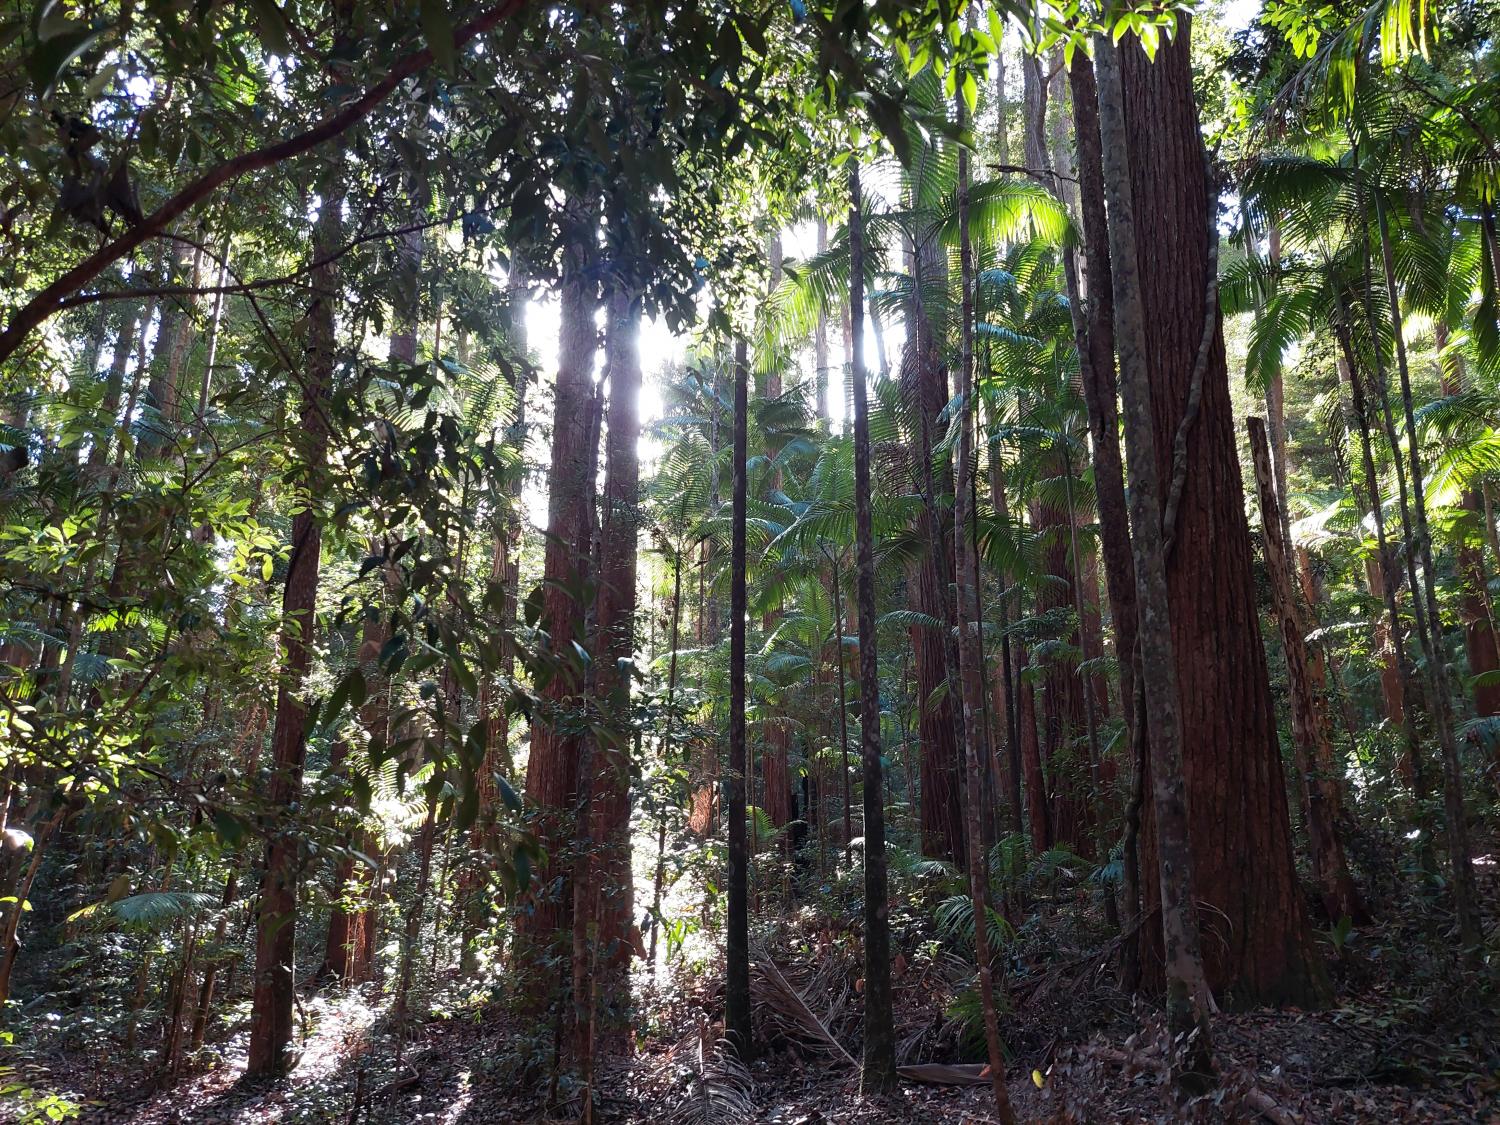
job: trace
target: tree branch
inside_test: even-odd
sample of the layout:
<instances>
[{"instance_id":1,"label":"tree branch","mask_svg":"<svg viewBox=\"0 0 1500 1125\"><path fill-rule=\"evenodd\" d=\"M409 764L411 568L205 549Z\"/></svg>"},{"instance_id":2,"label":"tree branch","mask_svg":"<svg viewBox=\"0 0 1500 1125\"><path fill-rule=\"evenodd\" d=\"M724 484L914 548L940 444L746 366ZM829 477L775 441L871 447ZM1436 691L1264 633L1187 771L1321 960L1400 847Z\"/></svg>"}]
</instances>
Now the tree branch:
<instances>
[{"instance_id":1,"label":"tree branch","mask_svg":"<svg viewBox=\"0 0 1500 1125\"><path fill-rule=\"evenodd\" d=\"M352 102L301 134L223 161L178 192L153 213L59 277L16 312L0 336L0 363L12 356L33 330L59 311L64 301L107 268L159 233L185 212L209 198L218 188L250 172L270 167L302 154L336 137L371 114L405 79L424 70L434 60L430 46L401 57L381 80ZM455 51L520 10L524 0L502 0L453 33Z\"/></svg>"},{"instance_id":2,"label":"tree branch","mask_svg":"<svg viewBox=\"0 0 1500 1125\"><path fill-rule=\"evenodd\" d=\"M365 243L435 228L473 215L490 213L502 209L503 204L484 208L450 213L442 217L413 223L400 227L368 232L351 240L335 252L308 263L285 275L248 281L239 278L235 283L207 286L170 286L146 287L76 294L59 302L56 311L101 302L152 297L197 296L214 294L243 295L275 288L296 280L337 261ZM195 244L181 236L162 235Z\"/></svg>"}]
</instances>

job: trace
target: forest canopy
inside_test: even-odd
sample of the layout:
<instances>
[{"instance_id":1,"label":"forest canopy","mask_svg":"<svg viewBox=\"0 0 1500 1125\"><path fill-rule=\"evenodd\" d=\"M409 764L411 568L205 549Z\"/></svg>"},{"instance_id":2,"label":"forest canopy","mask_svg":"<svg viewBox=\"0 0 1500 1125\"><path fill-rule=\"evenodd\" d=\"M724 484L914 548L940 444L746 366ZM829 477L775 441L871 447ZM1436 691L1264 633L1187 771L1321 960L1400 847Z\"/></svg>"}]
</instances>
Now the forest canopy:
<instances>
[{"instance_id":1,"label":"forest canopy","mask_svg":"<svg viewBox=\"0 0 1500 1125\"><path fill-rule=\"evenodd\" d=\"M516 0L27 0L0 15L0 1116L10 1121L531 1121L1483 1120L1500 1088L1500 647L1496 635L1500 466L1500 9L1487 0L1422 3L737 0L539 4Z\"/></svg>"}]
</instances>

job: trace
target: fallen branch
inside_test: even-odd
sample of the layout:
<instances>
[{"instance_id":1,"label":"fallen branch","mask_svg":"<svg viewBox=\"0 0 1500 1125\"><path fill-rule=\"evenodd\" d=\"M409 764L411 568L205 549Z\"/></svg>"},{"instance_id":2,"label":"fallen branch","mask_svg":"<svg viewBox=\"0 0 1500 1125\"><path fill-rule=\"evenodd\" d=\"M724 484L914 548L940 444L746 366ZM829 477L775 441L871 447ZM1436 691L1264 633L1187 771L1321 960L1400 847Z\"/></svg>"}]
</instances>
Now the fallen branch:
<instances>
[{"instance_id":1,"label":"fallen branch","mask_svg":"<svg viewBox=\"0 0 1500 1125\"><path fill-rule=\"evenodd\" d=\"M898 1076L909 1081L937 1085L962 1085L989 1086L991 1081L988 1064L954 1064L927 1063L897 1066Z\"/></svg>"},{"instance_id":2,"label":"fallen branch","mask_svg":"<svg viewBox=\"0 0 1500 1125\"><path fill-rule=\"evenodd\" d=\"M798 1034L841 1059L853 1070L860 1066L838 1040L826 1023L813 1011L801 993L785 976L768 956L756 960L754 966L759 976L763 1000L768 1006L787 1020Z\"/></svg>"}]
</instances>

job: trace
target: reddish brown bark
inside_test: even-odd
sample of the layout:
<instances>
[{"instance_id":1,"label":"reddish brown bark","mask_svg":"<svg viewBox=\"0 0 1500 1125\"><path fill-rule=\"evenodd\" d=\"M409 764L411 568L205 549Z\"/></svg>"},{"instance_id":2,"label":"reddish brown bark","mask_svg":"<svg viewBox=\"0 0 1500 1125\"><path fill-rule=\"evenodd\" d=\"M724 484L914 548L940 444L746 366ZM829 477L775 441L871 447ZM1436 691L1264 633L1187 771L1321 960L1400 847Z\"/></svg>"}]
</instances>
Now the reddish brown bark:
<instances>
[{"instance_id":1,"label":"reddish brown bark","mask_svg":"<svg viewBox=\"0 0 1500 1125\"><path fill-rule=\"evenodd\" d=\"M1045 793L1049 824L1049 845L1064 845L1082 855L1093 854L1093 844L1088 805L1089 770L1088 751L1083 740L1086 722L1084 690L1077 666L1080 637L1076 627L1061 639L1074 651L1069 654L1055 654L1043 660L1042 727L1041 751L1047 782ZM1038 588L1037 614L1072 610L1074 603L1073 585L1078 579L1071 556L1072 521L1065 508L1038 503L1035 513L1035 526L1042 541L1045 572L1055 580ZM1072 471L1059 456L1050 463L1057 474Z\"/></svg>"},{"instance_id":2,"label":"reddish brown bark","mask_svg":"<svg viewBox=\"0 0 1500 1125\"><path fill-rule=\"evenodd\" d=\"M569 812L576 800L580 742L575 705L583 687L584 664L574 646L585 644L582 575L587 566L593 471L590 455L591 379L596 343L594 284L584 268L585 251L577 249L562 288L558 371L554 389L554 414L541 624L546 633L544 674L540 678L541 705L534 714L525 793L536 810L536 830L548 858L533 876L528 896L515 922L519 941L549 940L569 928L573 890L564 858L569 845ZM594 237L589 223L581 220L576 236L581 239Z\"/></svg>"},{"instance_id":3,"label":"reddish brown bark","mask_svg":"<svg viewBox=\"0 0 1500 1125\"><path fill-rule=\"evenodd\" d=\"M247 1071L251 1074L280 1074L290 1063L286 1053L292 1042L294 1010L294 957L300 842L293 822L279 820L272 824L260 893L253 997ZM292 522L291 553L283 596L283 664L272 737L272 772L267 803L280 816L299 802L306 749L306 707L301 694L311 664L322 533L316 513L310 505L296 514ZM311 274L312 301L308 314L308 348L300 426L300 463L314 477L326 461L328 433L324 403L332 387L335 342L334 311L337 277L336 268L331 262ZM313 244L313 258L326 257L339 242L340 211L329 196L324 202Z\"/></svg>"},{"instance_id":4,"label":"reddish brown bark","mask_svg":"<svg viewBox=\"0 0 1500 1125\"><path fill-rule=\"evenodd\" d=\"M607 346L610 384L601 559L595 612L598 631L594 664L594 695L611 730L607 741L600 736L593 755L594 774L590 834L593 850L587 897L596 923L588 965L574 964L575 988L592 987L600 1045L609 1051L628 1047L630 1022L628 969L631 955L634 899L629 828L630 730L631 679L622 665L633 658L635 643L637 536L639 524L638 399L641 377L638 337L639 313L626 292L613 294Z\"/></svg>"},{"instance_id":5,"label":"reddish brown bark","mask_svg":"<svg viewBox=\"0 0 1500 1125\"><path fill-rule=\"evenodd\" d=\"M1202 377L1200 413L1187 436L1187 465L1168 574L1172 639L1181 699L1189 842L1203 928L1203 954L1208 981L1226 1002L1319 1004L1326 999L1326 979L1312 947L1294 869L1290 827L1265 656L1259 631L1249 539L1230 403L1221 324L1215 324ZM1189 397L1204 328L1207 287L1209 194L1190 66L1190 17L1181 17L1177 35L1150 62L1133 37L1121 50L1143 309L1158 468L1163 483L1173 481L1173 446ZM1147 987L1164 987L1160 936L1154 927L1143 927L1142 967ZM1158 863L1156 828L1148 810L1141 836L1141 870L1154 871ZM1140 880L1147 912L1159 902L1156 879Z\"/></svg>"},{"instance_id":6,"label":"reddish brown bark","mask_svg":"<svg viewBox=\"0 0 1500 1125\"><path fill-rule=\"evenodd\" d=\"M1264 531L1264 553L1286 661L1296 765L1315 879L1319 886L1325 917L1332 923L1346 916L1360 925L1368 920L1368 913L1350 874L1339 829L1342 802L1340 769L1333 751L1325 702L1316 690L1306 642L1307 625L1294 588L1286 527L1274 480L1266 423L1252 416L1248 421L1251 449Z\"/></svg>"},{"instance_id":7,"label":"reddish brown bark","mask_svg":"<svg viewBox=\"0 0 1500 1125\"><path fill-rule=\"evenodd\" d=\"M957 659L950 634L954 619L951 589L954 576L949 522L939 510L933 462L933 436L939 415L949 402L949 390L930 320L918 299L910 309L909 343L903 360L902 391L917 418L913 485L926 501L917 529L926 552L913 565L908 577L908 605L935 624L918 624L911 631L919 708L918 732L921 750L919 822L923 854L962 865L966 855L962 792L962 752L959 738L960 720L949 691ZM919 281L941 268L941 259L929 248L911 255L912 268Z\"/></svg>"},{"instance_id":8,"label":"reddish brown bark","mask_svg":"<svg viewBox=\"0 0 1500 1125\"><path fill-rule=\"evenodd\" d=\"M1022 646L1017 654L1020 677L1018 719L1021 769L1025 789L1027 824L1033 847L1038 853L1047 850L1053 843L1047 788L1042 762L1041 745L1038 737L1034 687L1028 674L1031 667L1030 653Z\"/></svg>"}]
</instances>

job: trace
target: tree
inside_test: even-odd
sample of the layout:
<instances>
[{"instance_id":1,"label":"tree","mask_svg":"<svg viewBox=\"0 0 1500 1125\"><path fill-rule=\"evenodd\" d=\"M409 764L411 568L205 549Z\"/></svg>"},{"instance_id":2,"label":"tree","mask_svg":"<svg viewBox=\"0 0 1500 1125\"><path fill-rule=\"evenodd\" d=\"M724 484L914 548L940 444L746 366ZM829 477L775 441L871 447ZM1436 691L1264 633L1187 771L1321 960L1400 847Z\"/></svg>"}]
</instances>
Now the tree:
<instances>
[{"instance_id":1,"label":"tree","mask_svg":"<svg viewBox=\"0 0 1500 1125\"><path fill-rule=\"evenodd\" d=\"M593 696L603 711L593 736L591 797L585 810L589 821L580 834L583 847L575 883L575 939L573 973L575 1007L584 1017L578 1029L581 1060L591 1060L596 1023L602 1024L607 1046L619 1048L630 1028L629 964L633 948L633 884L629 822L631 684L635 643L637 537L640 521L638 444L640 431L637 402L640 388L639 311L632 293L619 287L610 297L607 347L610 387L609 427L606 447L602 549L594 616L597 635L593 663Z\"/></svg>"},{"instance_id":2,"label":"tree","mask_svg":"<svg viewBox=\"0 0 1500 1125\"><path fill-rule=\"evenodd\" d=\"M307 495L292 524L292 555L287 571L282 604L284 657L272 735L272 775L270 798L273 809L291 809L299 803L307 735L307 701L302 697L313 654L322 533L314 501L329 442L328 401L333 386L338 272L330 261L311 272L306 371L300 415L302 483ZM296 823L284 821L271 827L260 891L248 1073L262 1075L282 1073L291 1064L287 1054L293 1039L295 973L294 959L300 862ZM327 258L340 239L342 201L335 189L341 173L341 153L331 157L310 254L314 262Z\"/></svg>"},{"instance_id":3,"label":"tree","mask_svg":"<svg viewBox=\"0 0 1500 1125\"><path fill-rule=\"evenodd\" d=\"M746 573L748 350L743 337L735 342L732 459L733 468L731 574L729 758L723 785L728 838L728 916L726 926L726 1037L743 1061L753 1053L750 1004L748 906L748 846L746 820L747 759L745 713L747 582Z\"/></svg>"},{"instance_id":4,"label":"tree","mask_svg":"<svg viewBox=\"0 0 1500 1125\"><path fill-rule=\"evenodd\" d=\"M566 853L569 826L564 822L564 811L573 808L577 796L580 729L572 707L584 683L584 609L586 593L582 578L588 541L589 508L594 470L589 454L589 401L596 337L593 312L598 299L593 278L595 208L591 200L574 199L561 297L561 329L554 407L541 620L548 644L533 675L538 679L544 707L534 717L526 780L526 794L539 810L538 833L547 849L549 865L538 873L532 901L517 919L516 932L520 940L548 942L571 929L571 887L554 883L565 867L553 868Z\"/></svg>"},{"instance_id":5,"label":"tree","mask_svg":"<svg viewBox=\"0 0 1500 1125\"><path fill-rule=\"evenodd\" d=\"M865 318L862 207L858 156L849 161L851 286L849 307L852 337L851 374L854 420L854 491L859 642L861 756L864 793L864 865L865 983L864 1052L861 1085L866 1092L892 1089L896 1083L894 1037L891 1002L889 905L884 818L885 787L881 759L881 708L878 669L875 606L875 570L872 522L869 417L864 360L864 322Z\"/></svg>"},{"instance_id":6,"label":"tree","mask_svg":"<svg viewBox=\"0 0 1500 1125\"><path fill-rule=\"evenodd\" d=\"M1315 1005L1326 997L1326 981L1313 952L1293 866L1290 826L1264 651L1256 628L1249 542L1234 435L1210 241L1211 198L1192 88L1189 52L1192 19L1180 16L1176 33L1150 61L1136 39L1126 43L1121 61L1142 312L1144 362L1149 365L1155 460L1160 480L1172 635L1180 703L1188 842L1199 896L1216 912L1223 939L1203 948L1208 983L1236 1003L1279 1002ZM1153 871L1166 844L1150 814L1143 821L1139 868ZM1142 963L1147 982L1161 982L1155 931L1146 929ZM1110 265L1116 280L1116 344L1123 354L1118 278L1124 266L1113 242ZM1141 879L1144 910L1153 911L1158 900L1151 879ZM1158 739L1150 734L1151 776L1157 776ZM1133 512L1132 534L1141 533Z\"/></svg>"},{"instance_id":7,"label":"tree","mask_svg":"<svg viewBox=\"0 0 1500 1125\"><path fill-rule=\"evenodd\" d=\"M1190 798L1184 772L1182 699L1166 570L1165 504L1157 463L1142 276L1136 231L1135 187L1131 171L1142 155L1127 130L1127 91L1119 48L1102 34L1093 41L1099 74L1098 100L1103 178L1108 204L1115 321L1126 444L1131 466L1130 491L1132 546L1137 588L1140 663L1147 706L1153 804L1158 841L1156 863L1169 1025L1174 1041L1190 1048L1183 1075L1206 1075L1212 1066L1207 1017L1213 1004L1205 971L1196 908L1196 872L1190 837Z\"/></svg>"},{"instance_id":8,"label":"tree","mask_svg":"<svg viewBox=\"0 0 1500 1125\"><path fill-rule=\"evenodd\" d=\"M1004 1123L1015 1121L1006 1086L1004 1062L1000 1042L988 943L988 862L980 843L981 779L990 759L985 744L987 728L982 719L984 679L979 643L982 621L979 605L974 513L976 490L972 429L975 397L973 343L973 258L969 226L970 190L968 150L959 149L958 200L960 275L960 392L962 396L956 464L954 522L960 688L967 770L968 856L970 894L975 940L975 951L991 1083L999 1119ZM959 106L959 124L964 124L963 104Z\"/></svg>"},{"instance_id":9,"label":"tree","mask_svg":"<svg viewBox=\"0 0 1500 1125\"><path fill-rule=\"evenodd\" d=\"M1253 466L1261 506L1266 563L1271 577L1272 596L1286 654L1297 769L1311 844L1314 875L1320 886L1325 916L1335 924L1345 917L1358 924L1368 921L1368 914L1347 866L1339 826L1342 801L1339 789L1339 774L1328 732L1326 712L1315 697L1304 638L1309 632L1295 597L1283 517L1277 497L1269 444L1263 419L1253 417L1248 420Z\"/></svg>"}]
</instances>

